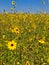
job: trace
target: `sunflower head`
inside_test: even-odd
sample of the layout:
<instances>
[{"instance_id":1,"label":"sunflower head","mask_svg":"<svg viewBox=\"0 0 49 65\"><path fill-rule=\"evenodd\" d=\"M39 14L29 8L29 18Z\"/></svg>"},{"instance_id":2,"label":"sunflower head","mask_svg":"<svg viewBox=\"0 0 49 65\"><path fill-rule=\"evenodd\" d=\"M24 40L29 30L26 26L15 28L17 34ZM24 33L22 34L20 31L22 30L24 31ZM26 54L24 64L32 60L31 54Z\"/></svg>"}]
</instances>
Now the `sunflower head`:
<instances>
[{"instance_id":1,"label":"sunflower head","mask_svg":"<svg viewBox=\"0 0 49 65\"><path fill-rule=\"evenodd\" d=\"M16 2L12 1L12 5L15 5L15 3Z\"/></svg>"},{"instance_id":2,"label":"sunflower head","mask_svg":"<svg viewBox=\"0 0 49 65\"><path fill-rule=\"evenodd\" d=\"M8 49L11 50L15 50L16 49L16 45L17 43L16 42L12 40L13 41L9 41L7 44Z\"/></svg>"},{"instance_id":3,"label":"sunflower head","mask_svg":"<svg viewBox=\"0 0 49 65\"><path fill-rule=\"evenodd\" d=\"M17 34L21 33L20 32L19 28L17 27L13 27L15 28L11 28L11 31L16 33Z\"/></svg>"},{"instance_id":4,"label":"sunflower head","mask_svg":"<svg viewBox=\"0 0 49 65\"><path fill-rule=\"evenodd\" d=\"M18 35L19 33L19 28L17 27L15 27L14 30Z\"/></svg>"}]
</instances>

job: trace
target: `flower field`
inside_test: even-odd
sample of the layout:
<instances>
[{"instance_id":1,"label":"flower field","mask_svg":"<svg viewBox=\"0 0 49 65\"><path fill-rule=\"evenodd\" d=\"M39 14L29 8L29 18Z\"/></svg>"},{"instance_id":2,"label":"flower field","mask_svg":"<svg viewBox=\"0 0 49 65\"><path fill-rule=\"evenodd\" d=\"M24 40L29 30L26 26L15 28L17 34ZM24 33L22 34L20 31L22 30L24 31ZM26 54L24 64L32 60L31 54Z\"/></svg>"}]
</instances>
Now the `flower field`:
<instances>
[{"instance_id":1,"label":"flower field","mask_svg":"<svg viewBox=\"0 0 49 65\"><path fill-rule=\"evenodd\" d=\"M0 65L49 65L49 14L43 13L45 14L31 14L27 13L29 14L25 13L17 13L9 14L11 13L7 13L3 14L0 14Z\"/></svg>"}]
</instances>

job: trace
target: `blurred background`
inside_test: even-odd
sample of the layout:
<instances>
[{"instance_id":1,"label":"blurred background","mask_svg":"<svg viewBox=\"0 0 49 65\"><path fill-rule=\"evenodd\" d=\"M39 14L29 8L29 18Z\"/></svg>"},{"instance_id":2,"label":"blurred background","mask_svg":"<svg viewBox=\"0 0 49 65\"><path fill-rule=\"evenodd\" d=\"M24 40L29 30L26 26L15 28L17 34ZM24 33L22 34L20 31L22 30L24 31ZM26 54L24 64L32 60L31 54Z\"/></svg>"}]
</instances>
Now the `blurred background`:
<instances>
[{"instance_id":1,"label":"blurred background","mask_svg":"<svg viewBox=\"0 0 49 65\"><path fill-rule=\"evenodd\" d=\"M13 8L12 1L14 1L16 5L15 8L15 12L23 12L36 13L43 13L44 12L49 13L49 0L0 0L0 13L4 11L9 12L11 11L9 10ZM12 10L12 12L13 12L13 11Z\"/></svg>"}]
</instances>

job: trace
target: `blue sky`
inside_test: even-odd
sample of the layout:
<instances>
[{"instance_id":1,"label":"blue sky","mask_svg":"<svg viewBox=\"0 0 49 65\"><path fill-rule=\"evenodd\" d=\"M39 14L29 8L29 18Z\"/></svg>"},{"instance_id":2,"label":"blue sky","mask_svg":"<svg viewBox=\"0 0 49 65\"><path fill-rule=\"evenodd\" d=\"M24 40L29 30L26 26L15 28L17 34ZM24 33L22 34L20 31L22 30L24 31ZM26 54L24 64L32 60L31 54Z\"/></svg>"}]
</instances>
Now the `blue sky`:
<instances>
[{"instance_id":1,"label":"blue sky","mask_svg":"<svg viewBox=\"0 0 49 65\"><path fill-rule=\"evenodd\" d=\"M24 12L29 12L27 11L37 13L40 11L45 12L45 10L48 14L49 12L49 4L48 0L43 0L45 1L45 5L42 5L42 0L14 0L16 3L16 11L21 12L24 10ZM11 4L12 0L0 0L0 12L4 10L4 9L9 12L11 7L13 7Z\"/></svg>"}]
</instances>

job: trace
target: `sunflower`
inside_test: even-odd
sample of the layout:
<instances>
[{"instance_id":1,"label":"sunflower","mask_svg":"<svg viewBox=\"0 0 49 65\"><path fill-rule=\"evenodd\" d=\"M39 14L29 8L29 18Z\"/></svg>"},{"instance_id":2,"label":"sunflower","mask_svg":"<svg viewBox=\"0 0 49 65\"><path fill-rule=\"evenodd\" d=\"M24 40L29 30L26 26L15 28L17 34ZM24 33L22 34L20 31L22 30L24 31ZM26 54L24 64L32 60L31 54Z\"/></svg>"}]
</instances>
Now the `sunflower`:
<instances>
[{"instance_id":1,"label":"sunflower","mask_svg":"<svg viewBox=\"0 0 49 65\"><path fill-rule=\"evenodd\" d=\"M11 42L10 40L7 44L8 49L11 50L15 50L16 48L16 44L17 44L13 39Z\"/></svg>"},{"instance_id":2,"label":"sunflower","mask_svg":"<svg viewBox=\"0 0 49 65\"><path fill-rule=\"evenodd\" d=\"M20 32L19 28L17 27L13 27L15 28L11 28L11 31L16 33L17 34L21 33Z\"/></svg>"},{"instance_id":3,"label":"sunflower","mask_svg":"<svg viewBox=\"0 0 49 65\"><path fill-rule=\"evenodd\" d=\"M16 2L12 1L12 5L15 5L15 3Z\"/></svg>"},{"instance_id":4,"label":"sunflower","mask_svg":"<svg viewBox=\"0 0 49 65\"><path fill-rule=\"evenodd\" d=\"M17 27L15 27L14 30L18 35L19 33L19 28Z\"/></svg>"}]
</instances>

